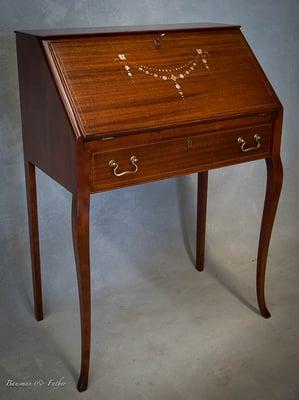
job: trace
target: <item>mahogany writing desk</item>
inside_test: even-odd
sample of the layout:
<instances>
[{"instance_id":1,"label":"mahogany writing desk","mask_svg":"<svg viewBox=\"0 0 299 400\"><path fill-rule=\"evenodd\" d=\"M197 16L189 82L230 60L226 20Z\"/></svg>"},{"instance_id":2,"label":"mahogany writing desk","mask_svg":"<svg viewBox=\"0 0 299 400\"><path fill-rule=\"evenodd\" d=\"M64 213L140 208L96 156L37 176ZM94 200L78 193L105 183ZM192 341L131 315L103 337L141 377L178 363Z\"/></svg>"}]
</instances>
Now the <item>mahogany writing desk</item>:
<instances>
[{"instance_id":1,"label":"mahogany writing desk","mask_svg":"<svg viewBox=\"0 0 299 400\"><path fill-rule=\"evenodd\" d=\"M92 193L198 172L197 254L196 267L200 272L204 267L205 230L208 170L264 158L267 166L267 183L257 259L257 297L261 314L266 318L271 317L265 304L264 289L266 262L270 238L282 183L282 167L280 157L280 147L283 109L279 101L238 26L215 24L192 24L122 28L89 29L56 31L16 31L25 165L36 320L43 320L35 171L35 165L72 192L72 226L80 302L82 359L78 391L87 389L90 353L91 307L90 289L89 214L90 197Z\"/></svg>"}]
</instances>

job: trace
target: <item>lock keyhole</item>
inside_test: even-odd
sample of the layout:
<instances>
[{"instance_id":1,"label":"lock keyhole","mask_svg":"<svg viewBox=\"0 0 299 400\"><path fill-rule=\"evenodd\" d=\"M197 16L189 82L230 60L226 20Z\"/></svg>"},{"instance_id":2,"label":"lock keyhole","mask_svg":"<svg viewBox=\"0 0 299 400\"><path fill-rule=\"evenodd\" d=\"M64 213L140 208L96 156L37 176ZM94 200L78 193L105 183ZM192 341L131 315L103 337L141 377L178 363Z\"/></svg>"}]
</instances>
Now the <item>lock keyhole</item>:
<instances>
[{"instance_id":1,"label":"lock keyhole","mask_svg":"<svg viewBox=\"0 0 299 400\"><path fill-rule=\"evenodd\" d=\"M188 148L191 148L193 144L192 139L189 138L187 144Z\"/></svg>"}]
</instances>

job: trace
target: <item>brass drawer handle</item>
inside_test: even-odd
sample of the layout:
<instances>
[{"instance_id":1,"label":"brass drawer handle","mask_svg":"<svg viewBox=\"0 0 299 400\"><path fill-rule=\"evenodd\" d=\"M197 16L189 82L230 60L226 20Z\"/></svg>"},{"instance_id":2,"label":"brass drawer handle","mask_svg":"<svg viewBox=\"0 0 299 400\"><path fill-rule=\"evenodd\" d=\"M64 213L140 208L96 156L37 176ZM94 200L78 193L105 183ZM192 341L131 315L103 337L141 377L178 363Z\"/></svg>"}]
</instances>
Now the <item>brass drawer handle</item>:
<instances>
[{"instance_id":1,"label":"brass drawer handle","mask_svg":"<svg viewBox=\"0 0 299 400\"><path fill-rule=\"evenodd\" d=\"M113 167L113 172L115 176L119 177L130 174L134 174L137 173L138 169L138 164L137 166L138 161L137 157L134 155L130 157L130 161L135 168L134 170L130 171L117 172L118 166L118 165L115 160L111 160L109 161L109 165L112 169Z\"/></svg>"},{"instance_id":2,"label":"brass drawer handle","mask_svg":"<svg viewBox=\"0 0 299 400\"><path fill-rule=\"evenodd\" d=\"M241 144L241 148L242 152L246 152L258 149L260 148L260 141L261 137L257 134L254 135L254 140L256 141L257 145L254 147L249 147L245 149L246 141L241 137L238 138L238 143Z\"/></svg>"}]
</instances>

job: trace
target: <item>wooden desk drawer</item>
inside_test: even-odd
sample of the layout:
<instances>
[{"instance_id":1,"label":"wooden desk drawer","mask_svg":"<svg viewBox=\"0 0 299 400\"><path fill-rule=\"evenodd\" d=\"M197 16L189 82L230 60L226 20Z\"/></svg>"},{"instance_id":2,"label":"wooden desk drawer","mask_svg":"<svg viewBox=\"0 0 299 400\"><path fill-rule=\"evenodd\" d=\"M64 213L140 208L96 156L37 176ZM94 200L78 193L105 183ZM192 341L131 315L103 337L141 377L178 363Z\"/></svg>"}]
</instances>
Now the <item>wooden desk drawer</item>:
<instances>
[{"instance_id":1,"label":"wooden desk drawer","mask_svg":"<svg viewBox=\"0 0 299 400\"><path fill-rule=\"evenodd\" d=\"M270 155L272 140L272 124L267 124L250 127L241 128L234 130L213 132L158 142L153 144L130 147L111 151L99 152L92 152L90 180L91 192L100 191L159 179L201 171L231 164L263 158Z\"/></svg>"}]
</instances>

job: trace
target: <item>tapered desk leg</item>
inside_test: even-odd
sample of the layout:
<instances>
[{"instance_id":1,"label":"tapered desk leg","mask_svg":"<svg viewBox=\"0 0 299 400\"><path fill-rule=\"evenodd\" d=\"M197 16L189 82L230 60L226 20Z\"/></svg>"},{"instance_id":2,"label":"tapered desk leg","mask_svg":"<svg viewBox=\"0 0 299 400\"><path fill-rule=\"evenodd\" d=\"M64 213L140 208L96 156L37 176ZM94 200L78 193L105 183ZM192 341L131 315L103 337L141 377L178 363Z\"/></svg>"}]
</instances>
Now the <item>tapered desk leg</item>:
<instances>
[{"instance_id":1,"label":"tapered desk leg","mask_svg":"<svg viewBox=\"0 0 299 400\"><path fill-rule=\"evenodd\" d=\"M30 238L31 258L32 268L33 286L34 302L35 316L38 321L43 319L42 287L41 282L40 254L39 241L38 215L37 204L36 185L35 166L31 163L25 159L25 178L26 186L27 202L28 212L29 232Z\"/></svg>"},{"instance_id":2,"label":"tapered desk leg","mask_svg":"<svg viewBox=\"0 0 299 400\"><path fill-rule=\"evenodd\" d=\"M257 294L257 299L261 314L265 318L269 318L271 315L266 307L264 291L265 283L265 279L266 265L269 245L273 226L276 212L281 190L283 174L282 166L280 158L275 159L269 158L266 159L267 171L267 185L262 220L260 234L257 263L257 274L256 278Z\"/></svg>"},{"instance_id":3,"label":"tapered desk leg","mask_svg":"<svg viewBox=\"0 0 299 400\"><path fill-rule=\"evenodd\" d=\"M203 271L204 267L205 243L206 220L207 200L208 178L208 171L204 172L198 173L198 184L197 207L197 224L196 259L196 269L199 271Z\"/></svg>"},{"instance_id":4,"label":"tapered desk leg","mask_svg":"<svg viewBox=\"0 0 299 400\"><path fill-rule=\"evenodd\" d=\"M81 330L81 371L77 387L80 392L87 389L89 368L90 354L91 320L91 305L90 282L90 268L89 245L89 215L90 197L89 193L73 193L72 208L72 223L74 250L76 263L78 285L80 306Z\"/></svg>"}]
</instances>

